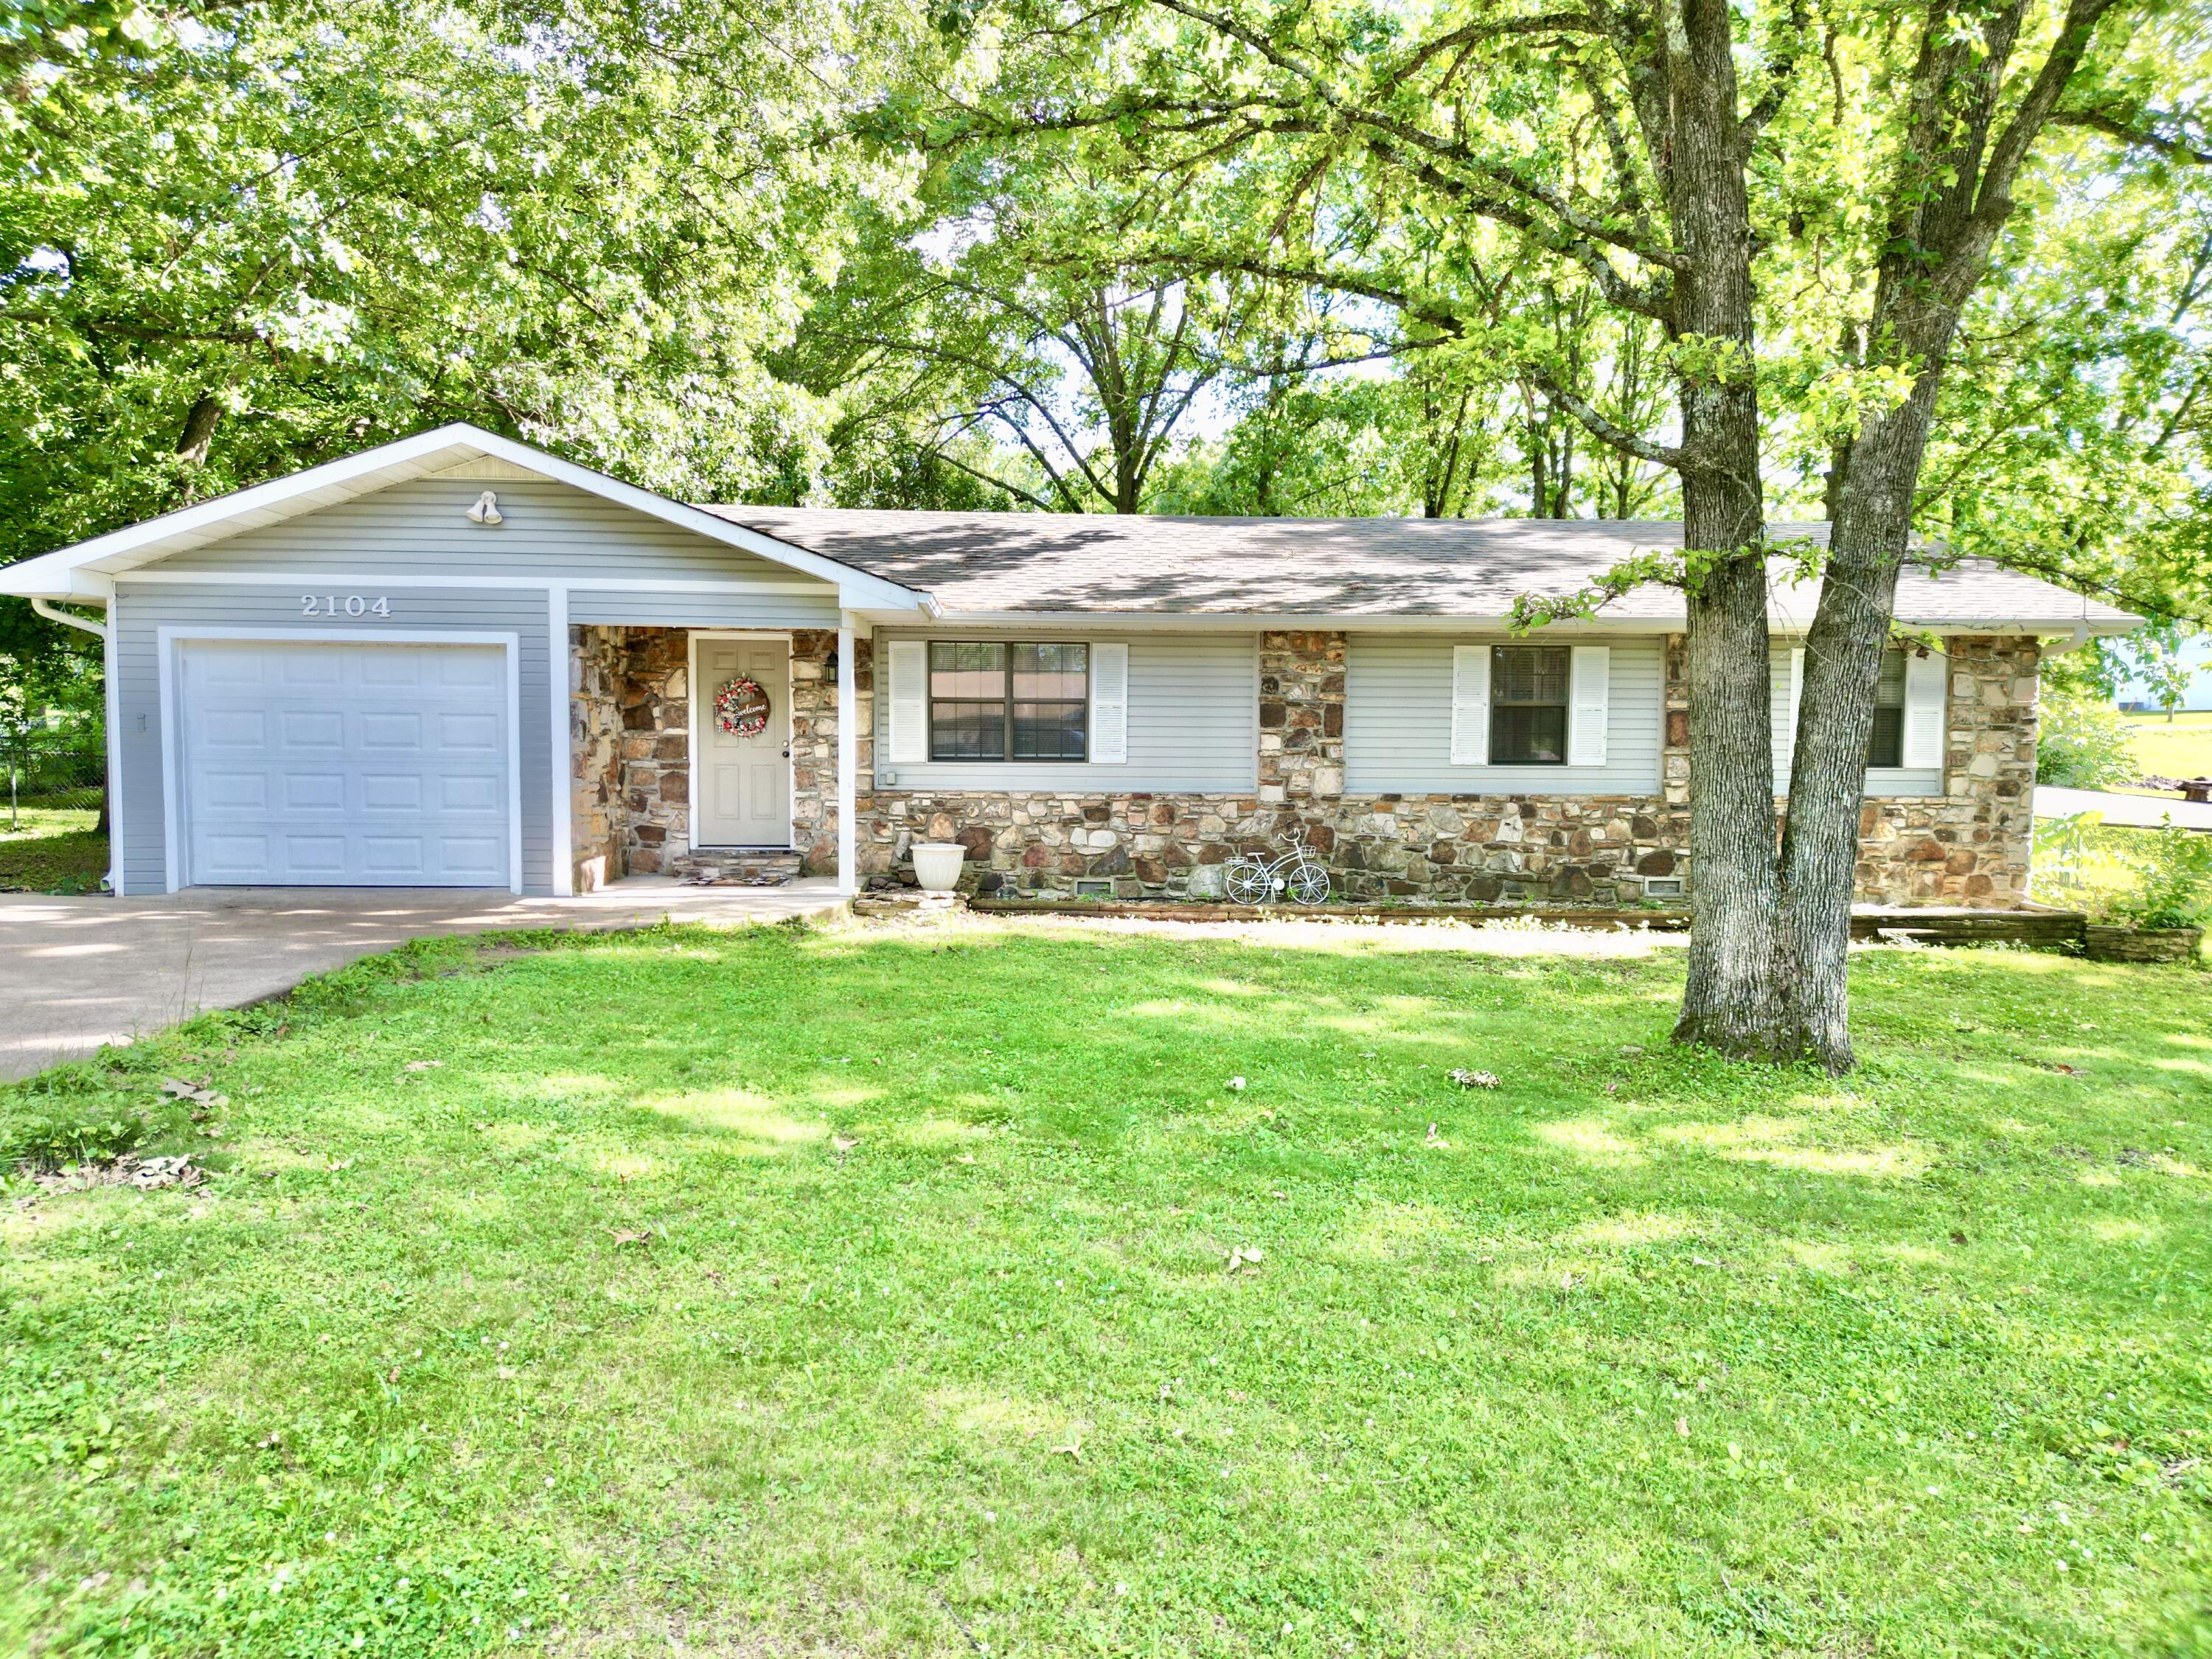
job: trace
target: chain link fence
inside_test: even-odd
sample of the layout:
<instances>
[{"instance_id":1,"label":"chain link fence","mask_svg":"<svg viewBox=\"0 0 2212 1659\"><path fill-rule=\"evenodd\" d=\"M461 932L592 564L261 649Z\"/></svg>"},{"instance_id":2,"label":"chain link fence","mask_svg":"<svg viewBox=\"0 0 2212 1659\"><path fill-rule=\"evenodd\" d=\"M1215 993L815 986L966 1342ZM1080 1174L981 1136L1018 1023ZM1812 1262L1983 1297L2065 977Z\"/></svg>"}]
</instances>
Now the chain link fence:
<instances>
[{"instance_id":1,"label":"chain link fence","mask_svg":"<svg viewBox=\"0 0 2212 1659\"><path fill-rule=\"evenodd\" d=\"M48 740L18 742L0 746L0 770L5 771L9 831L19 832L25 812L64 810L98 811L102 805L105 779L105 754L98 744Z\"/></svg>"}]
</instances>

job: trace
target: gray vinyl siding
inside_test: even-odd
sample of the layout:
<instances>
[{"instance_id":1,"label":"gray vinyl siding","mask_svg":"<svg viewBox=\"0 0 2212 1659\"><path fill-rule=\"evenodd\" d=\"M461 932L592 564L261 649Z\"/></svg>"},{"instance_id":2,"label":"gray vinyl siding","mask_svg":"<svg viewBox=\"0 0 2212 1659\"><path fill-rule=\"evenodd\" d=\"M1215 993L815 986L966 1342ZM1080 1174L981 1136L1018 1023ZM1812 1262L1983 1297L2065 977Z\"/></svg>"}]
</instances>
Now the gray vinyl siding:
<instances>
[{"instance_id":1,"label":"gray vinyl siding","mask_svg":"<svg viewBox=\"0 0 2212 1659\"><path fill-rule=\"evenodd\" d=\"M710 592L643 592L571 588L568 603L571 624L750 629L834 628L839 625L840 611L835 589L823 583L819 595L772 592L725 594Z\"/></svg>"},{"instance_id":2,"label":"gray vinyl siding","mask_svg":"<svg viewBox=\"0 0 2212 1659\"><path fill-rule=\"evenodd\" d=\"M903 790L1060 791L1073 793L1249 793L1257 787L1257 635L1250 633L1096 634L1065 629L963 629L878 631L875 637L875 746L878 783ZM1126 763L930 763L895 764L888 759L888 645L894 639L1120 640L1129 647Z\"/></svg>"},{"instance_id":3,"label":"gray vinyl siding","mask_svg":"<svg viewBox=\"0 0 2212 1659\"><path fill-rule=\"evenodd\" d=\"M1454 765L1449 758L1455 645L1522 643L1504 636L1358 634L1347 639L1345 734L1346 787L1352 793L1447 793L1542 795L1656 794L1660 790L1663 723L1663 635L1631 636L1591 641L1610 647L1607 763L1601 767Z\"/></svg>"},{"instance_id":4,"label":"gray vinyl siding","mask_svg":"<svg viewBox=\"0 0 2212 1659\"><path fill-rule=\"evenodd\" d=\"M326 569L337 573L548 579L626 577L641 580L750 580L775 585L807 582L804 574L571 487L550 483L427 477L387 487L346 501L168 556L145 568L149 575L178 572ZM495 491L503 523L493 528L468 523L464 513L487 487Z\"/></svg>"},{"instance_id":5,"label":"gray vinyl siding","mask_svg":"<svg viewBox=\"0 0 2212 1659\"><path fill-rule=\"evenodd\" d=\"M1771 647L1770 680L1775 784L1778 793L1786 793L1794 750L1795 731L1790 722L1790 692L1791 655L1796 641L1777 638ZM1942 769L1869 768L1864 791L1866 797L1942 797L1946 792Z\"/></svg>"},{"instance_id":6,"label":"gray vinyl siding","mask_svg":"<svg viewBox=\"0 0 2212 1659\"><path fill-rule=\"evenodd\" d=\"M161 706L159 630L249 628L301 640L347 630L511 632L519 635L520 754L523 887L527 894L551 891L550 684L545 594L527 589L389 588L390 618L303 619L295 588L137 584L122 588L116 606L117 722L114 746L120 783L115 805L116 860L130 894L158 893L167 884L166 825L162 785L165 743Z\"/></svg>"}]
</instances>

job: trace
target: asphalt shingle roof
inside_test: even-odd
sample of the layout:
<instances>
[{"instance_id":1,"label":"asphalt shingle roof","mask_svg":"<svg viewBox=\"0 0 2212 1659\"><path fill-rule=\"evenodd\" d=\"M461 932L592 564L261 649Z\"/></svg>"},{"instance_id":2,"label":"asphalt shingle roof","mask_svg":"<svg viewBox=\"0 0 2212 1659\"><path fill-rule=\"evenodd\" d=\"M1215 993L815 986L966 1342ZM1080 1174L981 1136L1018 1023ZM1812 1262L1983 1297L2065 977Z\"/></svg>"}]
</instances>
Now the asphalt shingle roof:
<instances>
[{"instance_id":1,"label":"asphalt shingle roof","mask_svg":"<svg viewBox=\"0 0 2212 1659\"><path fill-rule=\"evenodd\" d=\"M1620 520L1209 518L706 506L714 514L933 596L947 611L1498 617L1521 593L1554 597L1576 591L1599 573L1638 553L1681 546L1679 521ZM1938 574L1910 569L1899 584L1898 618L1904 625L2126 623L2125 613L2028 576L1972 560ZM1685 613L1680 592L1652 584L1610 604L1601 615L1620 621L1680 622ZM1778 565L1773 608L1778 621L1808 623L1816 591L1787 586ZM1825 522L1771 525L1772 541L1826 540Z\"/></svg>"}]
</instances>

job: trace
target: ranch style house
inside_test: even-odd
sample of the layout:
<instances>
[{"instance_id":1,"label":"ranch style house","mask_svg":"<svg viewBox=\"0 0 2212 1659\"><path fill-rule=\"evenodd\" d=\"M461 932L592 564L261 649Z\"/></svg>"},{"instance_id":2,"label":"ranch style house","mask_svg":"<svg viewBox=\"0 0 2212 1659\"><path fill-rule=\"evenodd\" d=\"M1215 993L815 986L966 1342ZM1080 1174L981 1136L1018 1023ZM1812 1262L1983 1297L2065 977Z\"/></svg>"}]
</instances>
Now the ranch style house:
<instances>
[{"instance_id":1,"label":"ranch style house","mask_svg":"<svg viewBox=\"0 0 2212 1659\"><path fill-rule=\"evenodd\" d=\"M105 641L114 888L135 895L198 885L465 886L562 896L639 873L738 879L834 874L845 891L900 866L913 841L958 840L987 892L1212 897L1235 854L1301 827L1346 897L1619 903L1680 896L1693 882L1681 595L1655 584L1579 620L1516 635L1505 624L1516 596L1567 594L1633 554L1679 544L1680 526L1652 521L1220 520L687 505L468 425L448 425L0 569L0 589ZM1903 577L1897 619L1924 641L1893 649L1882 674L1862 827L1860 896L1869 902L2015 907L2027 899L2039 660L2137 619L2002 567L1970 562ZM1778 779L1786 779L1813 591L1777 578L1771 686ZM1774 526L1778 541L1825 533L1811 524Z\"/></svg>"}]
</instances>

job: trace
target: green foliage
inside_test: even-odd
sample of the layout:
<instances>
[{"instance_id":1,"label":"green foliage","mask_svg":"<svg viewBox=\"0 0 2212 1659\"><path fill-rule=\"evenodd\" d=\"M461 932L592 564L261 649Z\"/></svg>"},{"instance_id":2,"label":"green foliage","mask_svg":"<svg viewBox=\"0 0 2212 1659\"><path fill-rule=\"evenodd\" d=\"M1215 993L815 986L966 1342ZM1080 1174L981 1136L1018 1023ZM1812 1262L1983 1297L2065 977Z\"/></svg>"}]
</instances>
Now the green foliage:
<instances>
[{"instance_id":1,"label":"green foliage","mask_svg":"<svg viewBox=\"0 0 2212 1659\"><path fill-rule=\"evenodd\" d=\"M1679 954L1554 955L1548 936L1386 930L1221 939L976 924L938 928L711 932L421 946L0 1093L0 1123L50 1109L42 1094L149 1098L161 1076L215 1074L231 1167L192 1192L101 1189L0 1208L0 1648L20 1652L281 1655L652 1650L902 1653L1413 1654L2180 1652L2212 1544L2203 1446L2212 1265L2197 1172L2212 1164L2212 978L2021 952L1861 950L1851 963L1865 1068L1848 1081L1722 1062L1666 1044ZM1453 1088L1451 1066L1494 1071L1498 1091Z\"/></svg>"},{"instance_id":2,"label":"green foliage","mask_svg":"<svg viewBox=\"0 0 2212 1659\"><path fill-rule=\"evenodd\" d=\"M2119 902L2118 911L2136 926L2146 928L2184 928L2202 927L2212 920L2212 835L2173 825L2169 816L2162 828L2145 836L2136 857L2137 891Z\"/></svg>"},{"instance_id":3,"label":"green foliage","mask_svg":"<svg viewBox=\"0 0 2212 1659\"><path fill-rule=\"evenodd\" d=\"M2133 732L2126 717L2097 691L2076 692L2054 687L2045 692L2039 711L2036 738L2037 782L2048 785L2094 789L2134 784L2142 773L2130 750Z\"/></svg>"},{"instance_id":4,"label":"green foliage","mask_svg":"<svg viewBox=\"0 0 2212 1659\"><path fill-rule=\"evenodd\" d=\"M148 1142L150 1127L144 1105L108 1088L27 1089L0 1122L0 1170L23 1165L44 1170L89 1161L109 1161Z\"/></svg>"}]
</instances>

